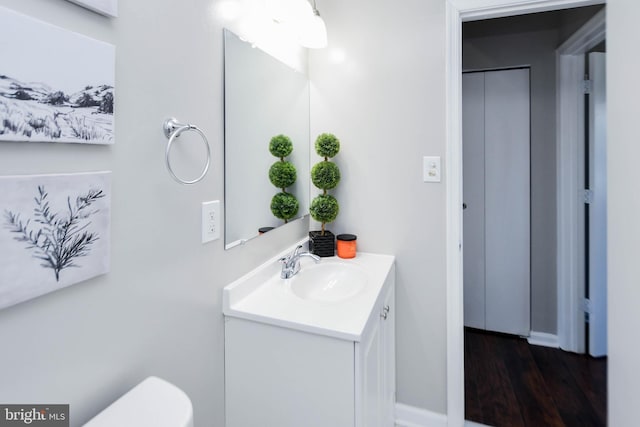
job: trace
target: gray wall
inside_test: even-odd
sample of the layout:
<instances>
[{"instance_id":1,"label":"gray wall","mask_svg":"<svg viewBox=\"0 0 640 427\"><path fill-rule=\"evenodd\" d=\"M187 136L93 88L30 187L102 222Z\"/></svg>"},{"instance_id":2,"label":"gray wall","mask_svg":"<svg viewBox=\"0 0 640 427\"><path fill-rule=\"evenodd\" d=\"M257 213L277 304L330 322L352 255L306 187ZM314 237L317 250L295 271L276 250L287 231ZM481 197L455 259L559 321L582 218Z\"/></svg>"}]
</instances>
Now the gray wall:
<instances>
[{"instance_id":1,"label":"gray wall","mask_svg":"<svg viewBox=\"0 0 640 427\"><path fill-rule=\"evenodd\" d=\"M546 29L481 37L481 24L490 31L493 21L470 23L474 27L470 32L475 37L465 37L463 44L463 69L486 69L524 65L531 65L531 326L533 331L555 334L557 330L556 230L556 127L555 104L556 100L555 81L555 51L558 41L558 30Z\"/></svg>"},{"instance_id":2,"label":"gray wall","mask_svg":"<svg viewBox=\"0 0 640 427\"><path fill-rule=\"evenodd\" d=\"M298 221L225 253L222 239L206 245L200 243L200 202L223 198L223 84L222 23L215 18L215 1L195 0L178 4L171 0L119 1L119 18L110 20L63 0L0 0L1 5L117 46L116 144L112 147L32 143L0 143L0 170L3 175L112 170L112 266L109 274L0 311L0 403L71 403L72 426L80 425L148 375L158 375L180 386L193 399L196 426L224 426L223 318L221 312L221 289L229 282L305 236L309 223ZM192 186L180 186L171 179L164 166L165 139L160 129L164 118L171 115L199 125L211 140L213 159L210 173L202 183ZM200 160L187 161L201 152L186 146L173 152L179 169L194 174L201 166Z\"/></svg>"},{"instance_id":3,"label":"gray wall","mask_svg":"<svg viewBox=\"0 0 640 427\"><path fill-rule=\"evenodd\" d=\"M559 20L560 24L559 31L560 42L564 42L597 13L606 6L601 4L592 6L576 8L560 11L560 16Z\"/></svg>"},{"instance_id":4,"label":"gray wall","mask_svg":"<svg viewBox=\"0 0 640 427\"><path fill-rule=\"evenodd\" d=\"M318 5L327 24L330 39L328 49L310 52L310 75L312 86L312 136L325 131L335 133L341 140L341 152L334 158L343 173L335 194L340 203L340 213L336 222L330 225L331 231L357 233L359 250L395 254L397 258L397 398L399 402L444 413L446 409L446 352L445 183L423 183L421 158L426 155L443 156L441 163L445 166L445 136L444 1L407 0L398 8L383 0L356 0L350 1L327 0ZM344 52L344 61L336 61L336 51Z\"/></svg>"},{"instance_id":5,"label":"gray wall","mask_svg":"<svg viewBox=\"0 0 640 427\"><path fill-rule=\"evenodd\" d=\"M397 257L397 287L398 401L442 413L446 412L446 276L444 230L446 226L445 205L445 181L441 184L422 184L421 155L443 155L445 148L445 24L444 1L406 0L399 9L382 0L344 2L337 0L324 0L320 10L327 23L330 37L329 49L312 53L310 59L312 84L312 134L328 129L342 138L343 149L336 159L343 171L343 179L337 191L342 213L333 228L336 232L351 231L359 235L359 247L366 250L395 253ZM637 19L640 14L640 3L623 0L609 0L607 21L609 137L608 145L609 199L609 425L627 427L637 425L637 397L640 393L640 371L636 368L640 355L640 343L634 338L635 325L640 324L638 242L640 238L640 197L633 184L640 182L640 170L637 166L640 146L637 142L637 117L640 113L635 101L640 95L640 86L635 84L637 71L640 66L640 52L629 48L630 42L640 37ZM344 62L336 61L335 50L344 51Z\"/></svg>"}]
</instances>

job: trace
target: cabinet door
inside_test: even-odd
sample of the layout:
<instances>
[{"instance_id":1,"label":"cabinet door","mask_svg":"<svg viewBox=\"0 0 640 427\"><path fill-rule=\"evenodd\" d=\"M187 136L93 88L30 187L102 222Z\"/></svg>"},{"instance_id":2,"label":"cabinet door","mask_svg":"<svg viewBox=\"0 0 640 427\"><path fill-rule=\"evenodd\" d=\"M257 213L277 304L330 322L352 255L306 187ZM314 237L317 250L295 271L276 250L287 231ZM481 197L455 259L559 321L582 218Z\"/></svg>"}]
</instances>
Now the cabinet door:
<instances>
[{"instance_id":1,"label":"cabinet door","mask_svg":"<svg viewBox=\"0 0 640 427\"><path fill-rule=\"evenodd\" d=\"M361 399L361 408L360 408L361 422L357 424L362 427L378 427L382 426L383 410L382 400L383 392L383 352L381 330L381 319L374 319L372 323L363 337L363 340L359 343L360 351Z\"/></svg>"},{"instance_id":2,"label":"cabinet door","mask_svg":"<svg viewBox=\"0 0 640 427\"><path fill-rule=\"evenodd\" d=\"M225 389L226 427L354 427L354 342L264 324L247 320L227 317L225 321Z\"/></svg>"},{"instance_id":3,"label":"cabinet door","mask_svg":"<svg viewBox=\"0 0 640 427\"><path fill-rule=\"evenodd\" d=\"M381 328L383 359L382 367L383 371L382 418L382 426L387 427L393 427L395 424L395 402L396 386L395 363L395 293L393 284L392 284L385 299L381 319Z\"/></svg>"},{"instance_id":4,"label":"cabinet door","mask_svg":"<svg viewBox=\"0 0 640 427\"><path fill-rule=\"evenodd\" d=\"M393 427L395 423L395 386L396 382L395 371L395 304L394 281L390 279L391 281L382 300L374 310L361 342L356 343L356 427Z\"/></svg>"}]
</instances>

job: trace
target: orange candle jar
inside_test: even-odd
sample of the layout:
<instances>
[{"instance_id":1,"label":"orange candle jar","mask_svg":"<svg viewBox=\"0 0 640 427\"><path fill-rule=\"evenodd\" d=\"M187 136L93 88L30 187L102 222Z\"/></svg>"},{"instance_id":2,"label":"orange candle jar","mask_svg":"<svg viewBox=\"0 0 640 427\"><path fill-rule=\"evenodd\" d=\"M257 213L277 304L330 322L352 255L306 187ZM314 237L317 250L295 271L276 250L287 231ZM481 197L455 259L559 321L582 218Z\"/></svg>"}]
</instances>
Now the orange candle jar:
<instances>
[{"instance_id":1,"label":"orange candle jar","mask_svg":"<svg viewBox=\"0 0 640 427\"><path fill-rule=\"evenodd\" d=\"M340 234L336 236L337 242L337 255L341 258L354 258L356 255L356 244L357 236L352 234Z\"/></svg>"}]
</instances>

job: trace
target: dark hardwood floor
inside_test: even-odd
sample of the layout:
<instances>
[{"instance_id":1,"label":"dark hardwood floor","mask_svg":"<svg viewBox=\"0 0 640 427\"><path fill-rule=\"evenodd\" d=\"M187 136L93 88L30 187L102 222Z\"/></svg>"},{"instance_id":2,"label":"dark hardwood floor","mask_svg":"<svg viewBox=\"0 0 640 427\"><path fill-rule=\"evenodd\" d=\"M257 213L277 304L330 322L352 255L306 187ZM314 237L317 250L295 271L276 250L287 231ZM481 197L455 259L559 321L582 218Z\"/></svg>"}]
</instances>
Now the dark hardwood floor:
<instances>
[{"instance_id":1,"label":"dark hardwood floor","mask_svg":"<svg viewBox=\"0 0 640 427\"><path fill-rule=\"evenodd\" d=\"M573 427L606 426L606 358L594 358L545 347L529 345L526 340L518 337L465 328L465 419L496 427L533 427L562 426Z\"/></svg>"}]
</instances>

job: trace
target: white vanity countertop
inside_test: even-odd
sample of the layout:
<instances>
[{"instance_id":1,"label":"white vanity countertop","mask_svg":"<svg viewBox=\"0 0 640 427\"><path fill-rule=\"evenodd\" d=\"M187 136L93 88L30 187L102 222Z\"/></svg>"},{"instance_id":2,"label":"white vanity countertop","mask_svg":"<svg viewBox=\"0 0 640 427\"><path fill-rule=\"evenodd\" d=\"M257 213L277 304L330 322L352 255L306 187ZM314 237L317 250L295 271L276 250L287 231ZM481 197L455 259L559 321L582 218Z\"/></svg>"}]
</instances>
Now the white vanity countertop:
<instances>
[{"instance_id":1,"label":"white vanity countertop","mask_svg":"<svg viewBox=\"0 0 640 427\"><path fill-rule=\"evenodd\" d=\"M327 302L304 299L295 295L291 288L291 279L280 279L281 264L277 261L283 256L283 253L225 287L223 291L223 312L225 316L235 317L352 341L360 341L366 324L381 294L387 278L389 274L394 274L394 256L358 252L354 259L343 259L336 257L322 258L320 263L327 264L336 263L357 266L367 277L366 285L359 293L345 300L333 302ZM300 259L301 269L299 275L304 274L305 269L313 265L314 261L306 256Z\"/></svg>"}]
</instances>

